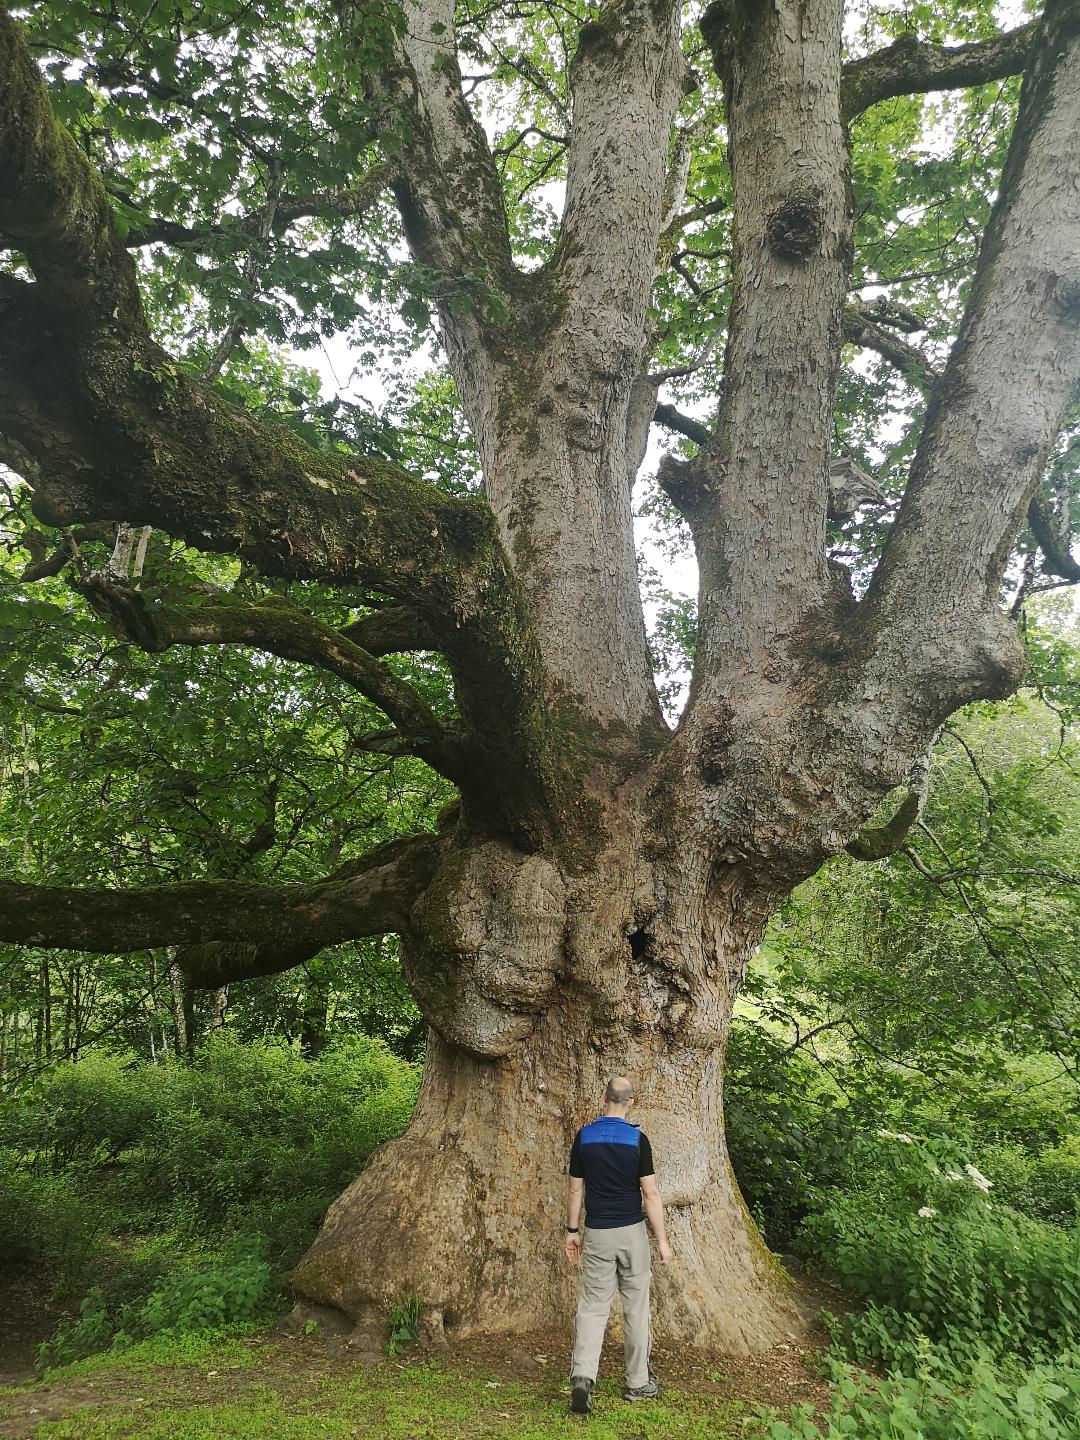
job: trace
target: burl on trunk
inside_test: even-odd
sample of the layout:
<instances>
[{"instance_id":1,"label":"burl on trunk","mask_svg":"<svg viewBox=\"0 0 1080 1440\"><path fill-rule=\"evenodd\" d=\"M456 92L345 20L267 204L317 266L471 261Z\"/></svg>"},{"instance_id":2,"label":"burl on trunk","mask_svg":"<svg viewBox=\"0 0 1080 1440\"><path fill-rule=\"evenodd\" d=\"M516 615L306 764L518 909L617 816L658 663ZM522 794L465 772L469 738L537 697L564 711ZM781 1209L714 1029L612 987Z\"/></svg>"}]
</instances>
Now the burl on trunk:
<instances>
[{"instance_id":1,"label":"burl on trunk","mask_svg":"<svg viewBox=\"0 0 1080 1440\"><path fill-rule=\"evenodd\" d=\"M721 1097L724 1049L738 984L766 917L762 902L713 882L689 835L680 833L678 806L641 808L656 782L637 776L609 796L606 849L590 865L577 867L491 842L455 852L417 908L414 930L403 940L409 978L432 1025L419 1102L406 1135L382 1147L363 1174L335 1204L293 1279L298 1294L380 1327L391 1303L406 1293L420 1298L428 1331L525 1330L567 1321L578 1280L563 1258L566 1167L574 1131L596 1115L607 1076L627 1071L639 1089L637 1117L651 1138L677 1263L655 1275L654 1317L665 1336L742 1351L782 1339L798 1323L790 1280L764 1246L739 1194L725 1148Z\"/></svg>"}]
</instances>

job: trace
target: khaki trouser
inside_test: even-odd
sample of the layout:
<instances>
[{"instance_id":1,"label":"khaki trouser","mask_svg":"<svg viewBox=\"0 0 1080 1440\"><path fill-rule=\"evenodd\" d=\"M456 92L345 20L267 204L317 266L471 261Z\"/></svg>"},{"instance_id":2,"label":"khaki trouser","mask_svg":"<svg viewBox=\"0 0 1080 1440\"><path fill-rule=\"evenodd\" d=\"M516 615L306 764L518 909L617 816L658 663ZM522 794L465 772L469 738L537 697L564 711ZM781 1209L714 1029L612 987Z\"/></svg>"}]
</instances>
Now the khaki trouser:
<instances>
[{"instance_id":1,"label":"khaki trouser","mask_svg":"<svg viewBox=\"0 0 1080 1440\"><path fill-rule=\"evenodd\" d=\"M595 1379L611 1305L617 1289L623 1302L625 1378L627 1388L643 1387L649 1379L651 1253L645 1221L633 1225L607 1229L584 1229L582 1286L576 1315L575 1338L571 1376Z\"/></svg>"}]
</instances>

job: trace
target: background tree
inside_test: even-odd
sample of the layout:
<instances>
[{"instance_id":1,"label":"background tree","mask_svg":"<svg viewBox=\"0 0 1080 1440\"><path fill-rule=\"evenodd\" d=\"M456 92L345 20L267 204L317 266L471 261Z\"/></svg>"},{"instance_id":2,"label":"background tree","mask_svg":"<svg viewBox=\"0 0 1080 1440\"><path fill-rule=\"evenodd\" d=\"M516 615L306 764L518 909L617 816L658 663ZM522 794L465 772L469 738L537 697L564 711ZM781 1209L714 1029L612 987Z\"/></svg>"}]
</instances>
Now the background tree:
<instances>
[{"instance_id":1,"label":"background tree","mask_svg":"<svg viewBox=\"0 0 1080 1440\"><path fill-rule=\"evenodd\" d=\"M732 1007L749 958L782 897L843 847L880 857L918 814L929 745L953 709L1015 688L1024 668L1019 637L999 601L1014 538L1026 513L1020 585L1073 576L1067 541L1075 452L1058 440L1080 372L1079 23L1075 0L1053 0L1041 19L1000 35L986 9L949 7L919 18L924 36L872 12L846 32L840 3L713 5L683 39L681 6L630 0L576 12L415 2L399 8L219 4L38 7L0 22L0 232L13 260L0 282L0 425L8 463L33 491L28 579L60 571L127 642L148 652L236 645L325 672L390 723L358 732L356 751L417 757L458 791L439 824L369 850L354 831L322 877L282 884L236 863L255 832L235 827L201 877L130 888L64 888L16 876L0 887L0 936L19 945L124 952L169 945L190 986L211 988L290 969L344 940L395 932L412 994L430 1027L424 1082L412 1124L340 1199L295 1277L299 1292L363 1317L404 1289L420 1294L430 1326L534 1325L565 1306L569 1284L552 1243L567 1142L612 1069L640 1075L681 1265L660 1285L658 1318L671 1334L754 1348L789 1328L792 1309L734 1188L722 1138L721 1081ZM299 345L344 326L370 344L364 291L420 326L432 308L483 481L471 495L468 448L416 444L258 368L258 334ZM697 447L660 467L660 487L690 530L702 574L690 698L675 731L663 720L647 648L632 534L631 489L655 418ZM835 432L867 445L881 376L839 384L845 338L877 352L926 395L876 484L836 453ZM142 575L148 526L200 551L238 559L213 580ZM915 97L1024 72L1014 124L1012 89L938 112ZM664 378L713 388L708 423L657 402ZM441 655L452 681L453 708L444 706L395 655ZM957 138L953 171L924 173L909 156L940 125ZM538 184L562 175L566 202L556 221ZM447 469L443 486L409 477L408 460ZM868 826L884 796L907 785L895 816ZM915 314L907 287L921 287L931 311ZM927 352L903 338L925 324Z\"/></svg>"}]
</instances>

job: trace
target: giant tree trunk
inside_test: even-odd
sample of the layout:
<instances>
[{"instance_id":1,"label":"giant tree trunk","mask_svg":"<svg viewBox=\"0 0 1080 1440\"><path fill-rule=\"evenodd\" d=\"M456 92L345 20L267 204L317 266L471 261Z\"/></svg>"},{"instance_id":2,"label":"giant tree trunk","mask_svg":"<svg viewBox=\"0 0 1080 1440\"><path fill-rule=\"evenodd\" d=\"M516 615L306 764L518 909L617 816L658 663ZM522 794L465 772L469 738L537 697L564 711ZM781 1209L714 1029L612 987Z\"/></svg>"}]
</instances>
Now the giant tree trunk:
<instances>
[{"instance_id":1,"label":"giant tree trunk","mask_svg":"<svg viewBox=\"0 0 1080 1440\"><path fill-rule=\"evenodd\" d=\"M763 926L763 905L724 887L707 894L708 868L668 816L651 831L625 808L606 817L609 843L593 865L578 871L489 842L452 855L437 904L422 904L405 956L410 978L433 1025L417 1109L405 1136L382 1147L364 1173L335 1204L293 1280L301 1297L341 1308L363 1325L380 1325L390 1304L405 1293L418 1295L431 1333L516 1330L567 1322L578 1282L562 1254L567 1159L574 1131L598 1113L605 1079L623 1071L633 1077L640 1097L636 1115L652 1142L677 1263L657 1272L653 1315L664 1336L741 1351L773 1344L799 1323L789 1280L762 1243L735 1184L725 1145L721 1097L724 1050L739 981Z\"/></svg>"}]
</instances>

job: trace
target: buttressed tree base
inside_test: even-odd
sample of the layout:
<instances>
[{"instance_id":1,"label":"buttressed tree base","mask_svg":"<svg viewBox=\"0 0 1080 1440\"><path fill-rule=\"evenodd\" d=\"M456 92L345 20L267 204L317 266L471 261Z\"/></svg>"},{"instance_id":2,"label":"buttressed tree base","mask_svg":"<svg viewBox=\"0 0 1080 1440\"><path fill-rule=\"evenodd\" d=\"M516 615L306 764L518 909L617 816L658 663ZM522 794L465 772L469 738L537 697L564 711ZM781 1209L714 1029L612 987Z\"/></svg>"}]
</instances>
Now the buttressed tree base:
<instances>
[{"instance_id":1,"label":"buttressed tree base","mask_svg":"<svg viewBox=\"0 0 1080 1440\"><path fill-rule=\"evenodd\" d=\"M362 106L380 168L336 193L296 194L271 167L262 219L241 219L255 250L301 216L361 215L371 194L392 195L413 261L431 279L442 345L481 461L483 493L456 496L361 451L319 447L228 402L213 380L173 363L150 331L133 253L150 244L199 246L199 228L164 215L123 223L84 146L59 124L20 21L0 13L0 241L16 262L0 275L0 455L31 485L37 520L58 529L107 521L156 528L200 550L239 557L261 576L368 589L371 612L338 630L287 602L151 599L116 566L81 578L89 602L143 649L237 644L331 671L386 713L382 752L418 755L458 789L438 828L379 848L311 884L274 887L208 880L127 892L0 883L0 939L113 953L173 944L192 983L210 987L282 970L350 937L398 933L406 978L431 1031L414 1120L336 1203L294 1277L297 1294L365 1320L415 1292L430 1331L519 1330L565 1317L571 1290L559 1233L567 1147L611 1072L633 1075L657 1158L677 1263L656 1278L655 1323L667 1338L748 1352L777 1342L799 1322L791 1284L763 1244L738 1194L724 1146L723 1051L741 978L779 901L844 846L872 858L895 849L917 812L927 750L947 715L970 700L1007 695L1022 678L1022 645L998 598L1013 542L1039 486L1080 374L1080 3L1056 0L1023 28L956 46L906 39L845 63L841 0L718 0L690 25L675 0L612 0L573 23L561 223L539 264L516 253L506 175L480 121L458 43L475 10L443 0L405 0L404 8L308 4L313 47L334 46L337 107ZM891 98L1022 75L1014 129L956 339L941 372L849 297L853 252L851 125ZM678 727L666 724L653 681L635 559L630 493L659 407L652 294L689 212L686 108L710 84L718 99L692 137L728 166L729 305L715 423L667 418L696 441L696 455L662 463L660 483L691 531L701 576L692 686ZM851 340L887 355L927 389L925 420L901 500L873 568L856 586L827 543L834 419L843 346ZM456 716L440 717L386 657L416 651L441 654L453 676ZM884 798L902 788L894 820L870 825Z\"/></svg>"}]
</instances>

